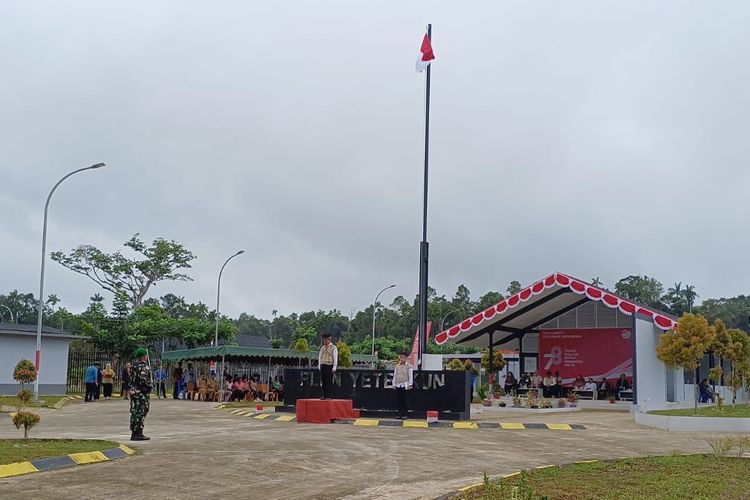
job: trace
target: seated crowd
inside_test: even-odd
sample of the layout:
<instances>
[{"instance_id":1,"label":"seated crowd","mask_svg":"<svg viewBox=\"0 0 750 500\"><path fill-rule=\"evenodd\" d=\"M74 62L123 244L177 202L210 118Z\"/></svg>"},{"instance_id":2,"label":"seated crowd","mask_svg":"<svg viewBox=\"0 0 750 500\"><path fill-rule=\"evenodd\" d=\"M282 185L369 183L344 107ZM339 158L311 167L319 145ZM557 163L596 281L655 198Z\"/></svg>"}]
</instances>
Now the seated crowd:
<instances>
[{"instance_id":1,"label":"seated crowd","mask_svg":"<svg viewBox=\"0 0 750 500\"><path fill-rule=\"evenodd\" d=\"M197 385L183 380L176 382L178 399L219 402L232 401L279 401L283 399L283 386L279 376L275 377L268 386L260 384L260 377L257 373L251 377L225 374L223 389L221 387L215 375L211 375L207 380L206 375L199 376Z\"/></svg>"},{"instance_id":2,"label":"seated crowd","mask_svg":"<svg viewBox=\"0 0 750 500\"><path fill-rule=\"evenodd\" d=\"M579 374L571 385L564 384L559 372L552 373L548 370L543 377L541 371L530 373L523 373L518 381L511 371L505 377L504 388L506 395L516 395L520 389L541 391L543 396L549 398L562 398L569 392L591 393L593 398L602 399L612 396L616 397L623 391L630 391L630 384L625 374L621 374L614 384L610 385L607 379L603 377L598 383L590 377L586 379Z\"/></svg>"}]
</instances>

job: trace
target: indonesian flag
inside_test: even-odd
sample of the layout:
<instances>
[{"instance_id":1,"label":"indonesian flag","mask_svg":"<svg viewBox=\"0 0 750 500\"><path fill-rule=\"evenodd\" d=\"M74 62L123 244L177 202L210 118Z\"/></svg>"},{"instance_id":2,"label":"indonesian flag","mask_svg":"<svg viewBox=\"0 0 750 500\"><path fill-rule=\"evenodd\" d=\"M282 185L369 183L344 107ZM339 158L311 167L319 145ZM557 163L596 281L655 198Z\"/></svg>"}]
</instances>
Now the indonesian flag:
<instances>
[{"instance_id":1,"label":"indonesian flag","mask_svg":"<svg viewBox=\"0 0 750 500\"><path fill-rule=\"evenodd\" d=\"M423 39L418 57L416 64L416 71L420 73L425 71L429 66L431 61L435 59L435 58L431 42L427 34L425 34Z\"/></svg>"},{"instance_id":2,"label":"indonesian flag","mask_svg":"<svg viewBox=\"0 0 750 500\"><path fill-rule=\"evenodd\" d=\"M418 362L419 342L419 328L417 328L413 342L412 349L409 358L409 363L412 367L416 367ZM427 320L426 329L426 341L429 342L430 335L432 322ZM425 350L422 352L426 352L426 348Z\"/></svg>"}]
</instances>

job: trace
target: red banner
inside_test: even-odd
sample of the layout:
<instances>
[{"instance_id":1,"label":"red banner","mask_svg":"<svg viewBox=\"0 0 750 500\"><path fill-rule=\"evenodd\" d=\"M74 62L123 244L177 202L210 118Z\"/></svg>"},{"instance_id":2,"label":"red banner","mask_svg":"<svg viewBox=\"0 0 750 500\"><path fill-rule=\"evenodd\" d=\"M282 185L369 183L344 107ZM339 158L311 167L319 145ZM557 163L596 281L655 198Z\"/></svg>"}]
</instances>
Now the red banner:
<instances>
[{"instance_id":1,"label":"red banner","mask_svg":"<svg viewBox=\"0 0 750 500\"><path fill-rule=\"evenodd\" d=\"M418 362L419 338L419 327L417 327L411 351L409 358L409 363L412 367L416 367ZM432 322L427 320L426 325L426 342L429 343Z\"/></svg>"},{"instance_id":2,"label":"red banner","mask_svg":"<svg viewBox=\"0 0 750 500\"><path fill-rule=\"evenodd\" d=\"M539 334L539 370L543 375L548 371L554 373L559 371L564 384L571 384L579 374L586 379L592 378L598 383L602 378L615 379L623 373L630 379L633 373L631 328L610 328L608 329L573 329L541 330Z\"/></svg>"}]
</instances>

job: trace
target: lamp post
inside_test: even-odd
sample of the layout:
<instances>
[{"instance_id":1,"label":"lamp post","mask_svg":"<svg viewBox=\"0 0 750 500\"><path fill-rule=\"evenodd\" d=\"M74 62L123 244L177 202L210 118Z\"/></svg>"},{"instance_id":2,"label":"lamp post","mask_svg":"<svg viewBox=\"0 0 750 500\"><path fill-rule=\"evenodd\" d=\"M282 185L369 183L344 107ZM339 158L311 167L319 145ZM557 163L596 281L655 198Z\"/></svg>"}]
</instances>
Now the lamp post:
<instances>
[{"instance_id":1,"label":"lamp post","mask_svg":"<svg viewBox=\"0 0 750 500\"><path fill-rule=\"evenodd\" d=\"M14 318L12 310L7 306L3 304L1 306L3 307L9 312L10 316L10 322L13 323L17 323L17 317L15 321L14 322Z\"/></svg>"},{"instance_id":2,"label":"lamp post","mask_svg":"<svg viewBox=\"0 0 750 500\"><path fill-rule=\"evenodd\" d=\"M376 296L375 300L373 304L373 309L372 332L371 353L374 357L375 353L375 331L376 309L378 299L383 292L387 290L396 286L397 285L393 284L382 289Z\"/></svg>"},{"instance_id":3,"label":"lamp post","mask_svg":"<svg viewBox=\"0 0 750 500\"><path fill-rule=\"evenodd\" d=\"M218 336L220 313L219 314L220 295L221 277L224 269L228 262L235 257L244 253L244 250L240 250L231 256L226 260L222 266L218 277L217 294L216 318L215 325L215 347L218 347Z\"/></svg>"},{"instance_id":4,"label":"lamp post","mask_svg":"<svg viewBox=\"0 0 750 500\"><path fill-rule=\"evenodd\" d=\"M89 170L97 169L105 166L105 163L98 163L93 165L75 170L62 177L53 187L47 197L44 210L44 215L41 256L40 287L38 302L37 335L35 365L37 374L34 384L34 401L37 402L39 395L39 378L41 355L41 346L43 313L44 303L44 284L46 257L46 247L48 212L50 201L53 194L59 185L69 177L77 173Z\"/></svg>"}]
</instances>

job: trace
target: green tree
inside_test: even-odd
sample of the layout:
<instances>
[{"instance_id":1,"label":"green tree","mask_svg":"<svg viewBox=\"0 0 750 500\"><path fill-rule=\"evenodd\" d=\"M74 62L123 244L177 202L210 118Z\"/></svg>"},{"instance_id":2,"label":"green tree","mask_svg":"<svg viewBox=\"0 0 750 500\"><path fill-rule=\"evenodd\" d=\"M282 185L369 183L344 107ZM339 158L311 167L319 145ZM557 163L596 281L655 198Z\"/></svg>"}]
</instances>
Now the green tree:
<instances>
[{"instance_id":1,"label":"green tree","mask_svg":"<svg viewBox=\"0 0 750 500\"><path fill-rule=\"evenodd\" d=\"M507 295L510 296L520 292L522 289L522 287L519 281L515 280L513 280L509 285L506 290Z\"/></svg>"},{"instance_id":2,"label":"green tree","mask_svg":"<svg viewBox=\"0 0 750 500\"><path fill-rule=\"evenodd\" d=\"M20 402L17 408L18 410L12 417L12 422L17 429L24 428L24 440L28 445L28 437L29 431L39 423L40 416L26 411L26 407L30 402L33 395L29 389L27 389L27 385L33 383L37 377L36 369L33 363L27 359L21 359L14 368L13 377L20 384L21 388L17 396Z\"/></svg>"},{"instance_id":3,"label":"green tree","mask_svg":"<svg viewBox=\"0 0 750 500\"><path fill-rule=\"evenodd\" d=\"M353 366L351 355L352 355L351 351L348 345L343 340L337 341L338 359L338 366L342 368L348 368Z\"/></svg>"},{"instance_id":4,"label":"green tree","mask_svg":"<svg viewBox=\"0 0 750 500\"><path fill-rule=\"evenodd\" d=\"M714 344L716 333L714 327L709 325L704 317L686 313L680 318L677 328L670 330L661 336L656 351L657 357L669 367L680 368L694 373L698 367L704 355ZM694 411L697 415L698 391L698 381L696 380L694 385L695 391L695 402Z\"/></svg>"},{"instance_id":5,"label":"green tree","mask_svg":"<svg viewBox=\"0 0 750 500\"><path fill-rule=\"evenodd\" d=\"M86 276L106 290L114 294L123 291L127 294L132 308L136 309L142 305L146 295L152 286L162 281L191 281L192 277L177 271L190 268L195 255L178 243L160 238L155 239L149 247L136 233L124 246L139 256L135 258L129 258L118 251L108 254L91 245L82 245L67 254L60 252L53 252L51 256L52 260L77 273Z\"/></svg>"},{"instance_id":6,"label":"green tree","mask_svg":"<svg viewBox=\"0 0 750 500\"><path fill-rule=\"evenodd\" d=\"M618 281L615 285L615 292L630 300L656 308L663 309L664 305L661 300L663 293L663 285L655 279L647 276L632 275Z\"/></svg>"},{"instance_id":7,"label":"green tree","mask_svg":"<svg viewBox=\"0 0 750 500\"><path fill-rule=\"evenodd\" d=\"M750 363L750 342L747 335L744 331L737 329L727 329L724 323L718 318L714 324L714 330L715 334L714 339L711 345L711 351L730 362L730 370L726 385L730 387L733 393L732 404L734 408L736 405L736 393L742 386L743 377L746 375L748 366ZM718 367L721 373L724 370Z\"/></svg>"}]
</instances>

